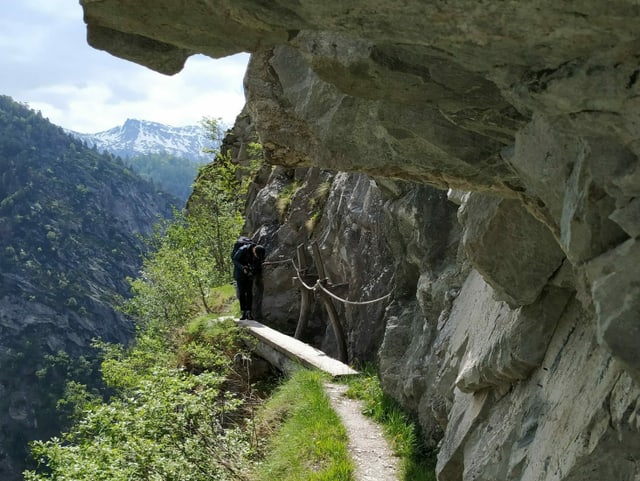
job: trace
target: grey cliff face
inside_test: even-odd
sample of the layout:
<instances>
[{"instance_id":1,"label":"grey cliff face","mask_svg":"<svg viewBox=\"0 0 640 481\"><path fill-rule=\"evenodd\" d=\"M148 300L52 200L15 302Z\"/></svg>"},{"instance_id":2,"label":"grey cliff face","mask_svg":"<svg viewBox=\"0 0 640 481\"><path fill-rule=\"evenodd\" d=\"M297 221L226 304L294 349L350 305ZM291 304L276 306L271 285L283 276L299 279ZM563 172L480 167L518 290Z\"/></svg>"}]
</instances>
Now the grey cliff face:
<instances>
[{"instance_id":1,"label":"grey cliff face","mask_svg":"<svg viewBox=\"0 0 640 481\"><path fill-rule=\"evenodd\" d=\"M280 166L265 172L253 195L247 227L268 244L273 259L293 257L297 243L317 239L335 282L350 282L345 296L350 299L373 298L392 291L391 300L367 308L340 306L352 359L378 359L384 388L418 416L428 441L439 448L437 473L440 480L632 480L640 476L640 349L640 221L639 102L640 6L630 1L561 3L546 1L520 2L269 2L181 2L133 2L84 0L90 44L167 73L177 72L188 55L198 52L217 57L244 50L254 53L245 80L248 111L270 163ZM298 305L290 268L282 262L267 273L265 317L285 329L295 326ZM332 340L318 308L308 338L331 352ZM309 223L315 191L327 182L331 186L313 223ZM292 202L284 213L278 211L277 200L294 181Z\"/></svg>"}]
</instances>

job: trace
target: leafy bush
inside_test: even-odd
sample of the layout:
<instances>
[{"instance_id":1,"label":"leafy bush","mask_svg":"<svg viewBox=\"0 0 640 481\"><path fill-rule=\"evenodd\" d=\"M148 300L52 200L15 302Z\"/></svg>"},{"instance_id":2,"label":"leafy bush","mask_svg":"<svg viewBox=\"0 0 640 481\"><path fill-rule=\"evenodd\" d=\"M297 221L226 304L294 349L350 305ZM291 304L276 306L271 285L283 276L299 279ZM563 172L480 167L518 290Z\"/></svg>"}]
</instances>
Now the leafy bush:
<instances>
[{"instance_id":1,"label":"leafy bush","mask_svg":"<svg viewBox=\"0 0 640 481\"><path fill-rule=\"evenodd\" d=\"M236 357L242 357L240 332L234 323L208 321L202 317L193 321L182 337L184 341L177 354L171 349L172 339L181 338L180 333L165 337L156 330L139 332L133 348L96 342L96 346L103 351L102 369L104 381L113 394L107 402L89 394L80 385L70 384L64 405L76 405L76 421L71 430L60 437L32 443L32 452L39 465L36 470L25 472L25 481L39 481L64 479L76 481L174 479L193 481L243 479L248 457L252 454L254 441L243 411L245 390L229 391L230 379L238 377L233 370ZM180 363L180 350L189 351L191 362L189 366Z\"/></svg>"},{"instance_id":2,"label":"leafy bush","mask_svg":"<svg viewBox=\"0 0 640 481\"><path fill-rule=\"evenodd\" d=\"M229 369L232 362L239 356L244 355L243 348L245 344L243 333L237 325L231 319L220 320L210 316L199 316L189 323L183 335L178 352L178 363L193 372L197 372L208 369Z\"/></svg>"},{"instance_id":3,"label":"leafy bush","mask_svg":"<svg viewBox=\"0 0 640 481\"><path fill-rule=\"evenodd\" d=\"M97 405L68 433L61 438L33 444L33 453L41 465L47 468L47 473L25 472L25 481L40 481L56 479L65 479L77 481L139 481L154 479L179 479L183 481L202 481L236 479L244 472L241 460L248 456L251 445L241 426L229 425L230 416L241 406L241 400L230 395L221 393L220 387L224 379L218 373L209 372L193 375L185 371L157 366L139 379L135 386L122 391L108 403Z\"/></svg>"}]
</instances>

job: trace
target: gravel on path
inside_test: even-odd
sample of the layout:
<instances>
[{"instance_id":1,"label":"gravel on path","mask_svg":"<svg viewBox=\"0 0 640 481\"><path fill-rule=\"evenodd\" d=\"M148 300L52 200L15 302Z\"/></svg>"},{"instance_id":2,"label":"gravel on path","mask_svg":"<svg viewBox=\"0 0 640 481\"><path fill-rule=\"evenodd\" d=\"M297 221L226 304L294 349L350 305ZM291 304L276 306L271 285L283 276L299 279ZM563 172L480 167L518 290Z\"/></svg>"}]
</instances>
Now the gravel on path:
<instances>
[{"instance_id":1,"label":"gravel on path","mask_svg":"<svg viewBox=\"0 0 640 481\"><path fill-rule=\"evenodd\" d=\"M348 387L340 384L326 383L325 390L331 401L333 407L345 426L349 440L349 448L355 467L355 481L399 481L398 459L392 452L379 426L369 418L362 414L363 404L359 401L347 398L344 394Z\"/></svg>"}]
</instances>

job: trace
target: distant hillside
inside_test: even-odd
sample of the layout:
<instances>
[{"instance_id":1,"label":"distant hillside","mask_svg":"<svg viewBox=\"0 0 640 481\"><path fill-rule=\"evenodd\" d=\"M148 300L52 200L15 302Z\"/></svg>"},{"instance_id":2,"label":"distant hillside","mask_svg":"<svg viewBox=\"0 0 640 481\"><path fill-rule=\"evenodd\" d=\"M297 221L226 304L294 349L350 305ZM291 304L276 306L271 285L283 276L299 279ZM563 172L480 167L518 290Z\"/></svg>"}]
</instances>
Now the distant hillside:
<instances>
[{"instance_id":1,"label":"distant hillside","mask_svg":"<svg viewBox=\"0 0 640 481\"><path fill-rule=\"evenodd\" d=\"M129 295L126 276L137 276L145 246L139 235L149 233L154 223L171 215L171 206L181 204L178 199L159 192L153 185L134 174L118 159L89 148L26 107L0 95L0 480L17 481L26 462L27 440L55 435L61 424L55 404L62 394L65 380L72 377L90 384L96 381L91 368L95 355L89 346L93 337L112 342L127 343L133 332L133 324L114 308L119 298Z\"/></svg>"},{"instance_id":2,"label":"distant hillside","mask_svg":"<svg viewBox=\"0 0 640 481\"><path fill-rule=\"evenodd\" d=\"M140 154L124 159L124 163L144 179L154 183L162 190L183 200L181 206L185 205L192 191L192 186L200 165L186 158L164 153L150 153L146 154Z\"/></svg>"},{"instance_id":3,"label":"distant hillside","mask_svg":"<svg viewBox=\"0 0 640 481\"><path fill-rule=\"evenodd\" d=\"M145 120L127 119L123 125L101 132L90 134L73 132L69 133L85 141L90 147L94 146L101 151L106 151L125 158L141 154L151 154L162 153L190 159L192 162L201 163L210 161L209 157L201 151L206 148L217 148L218 146L208 138L204 128L198 125L175 127Z\"/></svg>"}]
</instances>

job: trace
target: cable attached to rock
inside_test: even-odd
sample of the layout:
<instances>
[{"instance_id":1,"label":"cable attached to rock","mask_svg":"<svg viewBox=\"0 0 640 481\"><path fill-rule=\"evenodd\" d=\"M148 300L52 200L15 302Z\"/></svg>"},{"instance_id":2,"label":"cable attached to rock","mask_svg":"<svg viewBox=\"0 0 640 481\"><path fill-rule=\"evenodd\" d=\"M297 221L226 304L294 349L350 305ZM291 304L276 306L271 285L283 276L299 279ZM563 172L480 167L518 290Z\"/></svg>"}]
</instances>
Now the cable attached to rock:
<instances>
[{"instance_id":1,"label":"cable attached to rock","mask_svg":"<svg viewBox=\"0 0 640 481\"><path fill-rule=\"evenodd\" d=\"M351 301L343 299L329 291L325 286L324 287L319 279L313 289L318 287L327 294L331 297L342 303L352 305L366 305L376 303L388 298L391 296L391 292L379 298L371 300L365 301Z\"/></svg>"},{"instance_id":2,"label":"cable attached to rock","mask_svg":"<svg viewBox=\"0 0 640 481\"><path fill-rule=\"evenodd\" d=\"M262 263L263 267L264 266L274 265L287 263L291 261L292 261L291 257L286 259L274 261L267 261Z\"/></svg>"},{"instance_id":3,"label":"cable attached to rock","mask_svg":"<svg viewBox=\"0 0 640 481\"><path fill-rule=\"evenodd\" d=\"M298 267L293 259L289 257L288 261L290 261L296 271L297 279L305 289L315 292L320 288L324 292L334 299L345 304L352 305L366 305L371 304L385 300L391 296L391 292L383 296L376 299L365 301L350 301L342 298L329 291L322 283L322 280L318 279L314 286L310 286L305 283L302 279L302 275Z\"/></svg>"},{"instance_id":4,"label":"cable attached to rock","mask_svg":"<svg viewBox=\"0 0 640 481\"><path fill-rule=\"evenodd\" d=\"M294 268L296 272L297 280L301 283L303 287L309 291L314 291L315 293L315 286L313 287L306 284L302 279L302 275L299 268L298 267L295 262L294 259L290 258L287 260L290 261Z\"/></svg>"}]
</instances>

